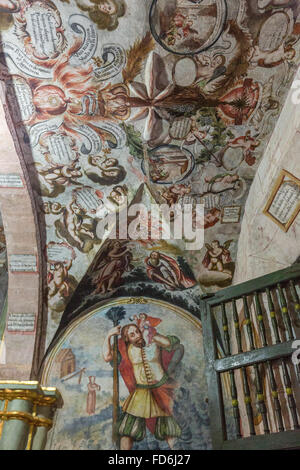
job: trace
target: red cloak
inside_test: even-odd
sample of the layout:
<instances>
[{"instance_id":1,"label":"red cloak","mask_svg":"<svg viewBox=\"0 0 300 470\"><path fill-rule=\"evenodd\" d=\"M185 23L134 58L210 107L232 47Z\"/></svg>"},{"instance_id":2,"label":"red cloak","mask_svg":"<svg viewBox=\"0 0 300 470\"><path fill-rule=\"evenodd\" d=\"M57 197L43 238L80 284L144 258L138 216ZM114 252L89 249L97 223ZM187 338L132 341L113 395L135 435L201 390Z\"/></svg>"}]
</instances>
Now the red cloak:
<instances>
[{"instance_id":1,"label":"red cloak","mask_svg":"<svg viewBox=\"0 0 300 470\"><path fill-rule=\"evenodd\" d=\"M175 271L176 277L180 285L186 288L188 288L192 287L196 284L195 281L190 278L184 274L175 260L171 258L164 254L160 253L160 257L164 260L170 265L171 265L172 270ZM145 258L145 262L147 266L147 274L150 279L156 282L157 282L154 276L155 272L158 267L153 266L149 263L150 257Z\"/></svg>"},{"instance_id":2,"label":"red cloak","mask_svg":"<svg viewBox=\"0 0 300 470\"><path fill-rule=\"evenodd\" d=\"M118 339L118 348L122 358L119 367L120 373L129 392L130 393L134 392L136 388L136 382L132 364L128 356L127 347L125 343L122 339ZM166 383L155 389L156 388L150 390L153 395L155 400L161 409L171 415L172 413L172 404L173 398L174 382L172 381ZM162 365L164 370L167 371L170 362L173 356L174 351L169 352L162 349ZM146 424L150 432L154 434L156 422L156 418L146 418Z\"/></svg>"}]
</instances>

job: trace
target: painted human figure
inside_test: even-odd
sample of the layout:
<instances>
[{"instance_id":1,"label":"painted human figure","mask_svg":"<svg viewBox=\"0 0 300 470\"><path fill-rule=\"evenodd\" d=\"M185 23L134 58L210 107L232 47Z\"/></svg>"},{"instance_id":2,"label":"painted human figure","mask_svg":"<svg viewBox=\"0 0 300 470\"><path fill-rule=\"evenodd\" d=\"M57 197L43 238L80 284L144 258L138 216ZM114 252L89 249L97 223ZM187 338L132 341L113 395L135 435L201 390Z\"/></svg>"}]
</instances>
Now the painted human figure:
<instances>
[{"instance_id":1,"label":"painted human figure","mask_svg":"<svg viewBox=\"0 0 300 470\"><path fill-rule=\"evenodd\" d=\"M277 66L287 61L292 61L296 54L295 50L290 43L286 45L282 44L274 51L260 51L259 46L255 46L253 52L250 62L251 66L256 67L272 68Z\"/></svg>"},{"instance_id":2,"label":"painted human figure","mask_svg":"<svg viewBox=\"0 0 300 470\"><path fill-rule=\"evenodd\" d=\"M192 287L195 285L195 281L184 275L177 262L173 259L164 254L160 253L154 250L145 260L147 270L147 274L150 279L154 281L165 285L167 289L172 290L184 289Z\"/></svg>"},{"instance_id":3,"label":"painted human figure","mask_svg":"<svg viewBox=\"0 0 300 470\"><path fill-rule=\"evenodd\" d=\"M208 81L215 75L216 71L225 71L224 65L226 61L225 56L220 54L210 55L203 53L195 56L194 60L196 65L196 80L199 81L204 81L202 80Z\"/></svg>"},{"instance_id":4,"label":"painted human figure","mask_svg":"<svg viewBox=\"0 0 300 470\"><path fill-rule=\"evenodd\" d=\"M93 294L104 294L112 290L117 287L125 271L130 271L132 267L130 263L132 259L132 255L129 247L125 247L117 240L112 240L108 246L104 255L99 260L94 269L92 284L96 286Z\"/></svg>"},{"instance_id":5,"label":"painted human figure","mask_svg":"<svg viewBox=\"0 0 300 470\"><path fill-rule=\"evenodd\" d=\"M134 324L129 324L122 327L118 326L109 331L103 345L103 357L106 362L111 362L113 358L113 349L111 343L111 338L121 334L118 345L121 361L119 365L119 371L128 389L129 394L122 406L122 412L118 424L118 433L120 437L120 450L131 450L135 441L142 441L146 436L146 427L160 441L166 441L172 450L175 439L180 437L181 429L173 415L173 409L174 391L177 383L170 377L183 356L185 350L176 336L166 336L156 333L150 346L146 347L146 343L138 326Z\"/></svg>"},{"instance_id":6,"label":"painted human figure","mask_svg":"<svg viewBox=\"0 0 300 470\"><path fill-rule=\"evenodd\" d=\"M123 166L119 165L118 160L115 158L109 157L109 158L97 156L92 156L87 160L91 166L85 170L86 175L93 181L100 184L104 185L108 185L117 184L123 180L126 176L126 172Z\"/></svg>"},{"instance_id":7,"label":"painted human figure","mask_svg":"<svg viewBox=\"0 0 300 470\"><path fill-rule=\"evenodd\" d=\"M114 30L118 25L118 18L124 16L126 9L126 5L124 0L76 0L77 6L83 11L88 13L92 21L96 24L98 28L102 29L106 29L110 31Z\"/></svg>"},{"instance_id":8,"label":"painted human figure","mask_svg":"<svg viewBox=\"0 0 300 470\"><path fill-rule=\"evenodd\" d=\"M77 166L79 164L75 159L71 164L67 165L53 165L49 168L50 167L42 168L38 168L39 175L43 178L43 181L46 185L47 189L51 192L54 190L57 185L62 186L66 186L69 184L77 184L76 179L82 176L81 168Z\"/></svg>"},{"instance_id":9,"label":"painted human figure","mask_svg":"<svg viewBox=\"0 0 300 470\"><path fill-rule=\"evenodd\" d=\"M233 240L227 241L222 247L217 239L211 242L211 246L208 244L206 244L207 251L202 263L208 270L212 271L216 270L220 272L225 272L231 275L231 271L225 270L224 266L232 261L230 253L228 249L232 241Z\"/></svg>"},{"instance_id":10,"label":"painted human figure","mask_svg":"<svg viewBox=\"0 0 300 470\"><path fill-rule=\"evenodd\" d=\"M190 194L192 188L188 185L180 184L175 184L166 189L162 192L162 196L167 202L169 206L171 206L179 201L179 199L185 196L186 195Z\"/></svg>"},{"instance_id":11,"label":"painted human figure","mask_svg":"<svg viewBox=\"0 0 300 470\"><path fill-rule=\"evenodd\" d=\"M127 199L127 195L128 191L126 184L121 186L119 185L114 187L107 198L108 200L112 202L119 207L124 205Z\"/></svg>"},{"instance_id":12,"label":"painted human figure","mask_svg":"<svg viewBox=\"0 0 300 470\"><path fill-rule=\"evenodd\" d=\"M68 297L70 293L70 284L69 280L68 273L71 268L72 264L71 258L66 264L62 262L57 262L51 263L48 272L48 291L50 298L58 294L62 297Z\"/></svg>"},{"instance_id":13,"label":"painted human figure","mask_svg":"<svg viewBox=\"0 0 300 470\"><path fill-rule=\"evenodd\" d=\"M177 180L181 180L188 166L188 159L184 155L173 158L169 158L166 156L162 156L157 159L150 159L150 174L151 178L154 182L166 180L176 182Z\"/></svg>"},{"instance_id":14,"label":"painted human figure","mask_svg":"<svg viewBox=\"0 0 300 470\"><path fill-rule=\"evenodd\" d=\"M89 376L89 382L87 385L88 390L86 411L88 415L92 415L95 414L96 404L96 391L100 391L101 390L101 386L96 383L95 380L95 376Z\"/></svg>"},{"instance_id":15,"label":"painted human figure","mask_svg":"<svg viewBox=\"0 0 300 470\"><path fill-rule=\"evenodd\" d=\"M64 216L63 216L65 227L73 239L78 243L81 248L84 246L84 241L80 237L80 235L85 235L92 239L95 239L95 234L84 225L84 219L90 219L86 214L85 210L79 207L75 200L73 198L70 203L66 207L64 210Z\"/></svg>"},{"instance_id":16,"label":"painted human figure","mask_svg":"<svg viewBox=\"0 0 300 470\"><path fill-rule=\"evenodd\" d=\"M202 141L206 138L207 134L207 130L200 130L197 122L195 117L193 115L191 118L191 125L190 130L183 143L183 145L189 145L196 144L198 140L202 145Z\"/></svg>"},{"instance_id":17,"label":"painted human figure","mask_svg":"<svg viewBox=\"0 0 300 470\"><path fill-rule=\"evenodd\" d=\"M181 12L180 9L177 9L170 23L170 27L166 34L167 44L171 46L176 44L176 42L181 40L187 37L192 33L196 33L196 30L192 29L193 21Z\"/></svg>"},{"instance_id":18,"label":"painted human figure","mask_svg":"<svg viewBox=\"0 0 300 470\"><path fill-rule=\"evenodd\" d=\"M260 142L256 141L251 135L251 131L247 131L244 136L240 136L233 139L228 142L226 146L225 151L229 148L241 148L243 152L244 159L249 166L251 166L255 163L256 159L253 155L253 153L260 144Z\"/></svg>"},{"instance_id":19,"label":"painted human figure","mask_svg":"<svg viewBox=\"0 0 300 470\"><path fill-rule=\"evenodd\" d=\"M133 319L142 333L142 334L147 346L148 346L153 343L152 342L153 338L157 333L157 331L155 327L159 325L161 323L161 319L152 317L143 312L138 315L140 316L134 315Z\"/></svg>"},{"instance_id":20,"label":"painted human figure","mask_svg":"<svg viewBox=\"0 0 300 470\"><path fill-rule=\"evenodd\" d=\"M15 1L9 0L0 0L0 12L9 13L13 13L17 11L18 11L19 7L18 1L14 0Z\"/></svg>"},{"instance_id":21,"label":"painted human figure","mask_svg":"<svg viewBox=\"0 0 300 470\"><path fill-rule=\"evenodd\" d=\"M204 181L196 182L193 186L194 192L196 188L198 196L204 196L210 194L218 194L223 193L229 191L233 191L237 190L240 186L240 178L238 174L224 173L226 174L220 174L213 177L205 177Z\"/></svg>"},{"instance_id":22,"label":"painted human figure","mask_svg":"<svg viewBox=\"0 0 300 470\"><path fill-rule=\"evenodd\" d=\"M204 218L204 229L206 229L212 227L218 223L221 217L221 210L216 208L212 208L207 212L205 213Z\"/></svg>"}]
</instances>

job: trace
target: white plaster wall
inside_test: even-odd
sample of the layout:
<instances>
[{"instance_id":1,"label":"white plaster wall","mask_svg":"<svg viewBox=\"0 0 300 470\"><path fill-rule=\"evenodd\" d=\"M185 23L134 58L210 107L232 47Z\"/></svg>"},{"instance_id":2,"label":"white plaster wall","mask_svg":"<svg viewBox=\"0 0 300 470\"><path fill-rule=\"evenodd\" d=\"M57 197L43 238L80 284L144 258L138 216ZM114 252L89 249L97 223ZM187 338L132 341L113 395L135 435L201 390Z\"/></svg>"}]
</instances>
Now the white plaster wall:
<instances>
[{"instance_id":1,"label":"white plaster wall","mask_svg":"<svg viewBox=\"0 0 300 470\"><path fill-rule=\"evenodd\" d=\"M286 233L270 219L262 213L281 169L285 169L300 179L300 104L295 104L295 97L299 97L300 93L295 88L297 84L299 90L300 67L297 75L289 93L286 102L261 162L250 190L245 209L245 214L243 219L239 241L235 274L233 283L237 284L290 266L300 254L300 213Z\"/></svg>"}]
</instances>

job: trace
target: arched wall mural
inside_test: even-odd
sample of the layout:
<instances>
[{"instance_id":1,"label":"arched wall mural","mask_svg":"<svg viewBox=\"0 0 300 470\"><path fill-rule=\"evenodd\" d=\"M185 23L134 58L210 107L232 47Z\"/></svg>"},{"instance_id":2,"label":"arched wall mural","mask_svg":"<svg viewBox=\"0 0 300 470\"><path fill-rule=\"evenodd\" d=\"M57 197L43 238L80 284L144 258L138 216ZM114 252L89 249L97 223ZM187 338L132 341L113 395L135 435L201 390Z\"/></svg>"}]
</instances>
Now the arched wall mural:
<instances>
[{"instance_id":1,"label":"arched wall mural","mask_svg":"<svg viewBox=\"0 0 300 470\"><path fill-rule=\"evenodd\" d=\"M55 425L48 438L48 449L92 449L97 450L121 448L144 449L209 449L210 445L206 382L205 378L201 328L199 320L181 308L155 299L122 298L98 307L72 323L59 340L46 359L42 375L42 385L58 386L65 404L57 414ZM118 341L119 357L113 357L113 339L109 339L109 334L126 330L126 325L130 325L126 337L124 332ZM119 417L114 423L115 407L120 411ZM110 341L112 354L108 353ZM121 440L128 435L127 442ZM151 387L151 381L158 383Z\"/></svg>"}]
</instances>

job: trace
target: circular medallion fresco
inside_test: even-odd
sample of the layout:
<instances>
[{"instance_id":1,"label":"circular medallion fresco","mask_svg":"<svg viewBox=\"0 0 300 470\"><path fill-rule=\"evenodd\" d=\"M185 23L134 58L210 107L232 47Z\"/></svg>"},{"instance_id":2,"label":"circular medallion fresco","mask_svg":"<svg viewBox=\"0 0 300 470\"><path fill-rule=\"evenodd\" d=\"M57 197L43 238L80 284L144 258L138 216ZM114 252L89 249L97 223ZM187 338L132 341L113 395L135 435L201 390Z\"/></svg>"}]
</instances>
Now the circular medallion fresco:
<instances>
[{"instance_id":1,"label":"circular medallion fresco","mask_svg":"<svg viewBox=\"0 0 300 470\"><path fill-rule=\"evenodd\" d=\"M150 14L150 27L154 38L158 41L161 46L172 53L185 55L192 54L197 54L210 48L219 38L224 28L227 15L227 9L225 0L154 0L151 7Z\"/></svg>"}]
</instances>

